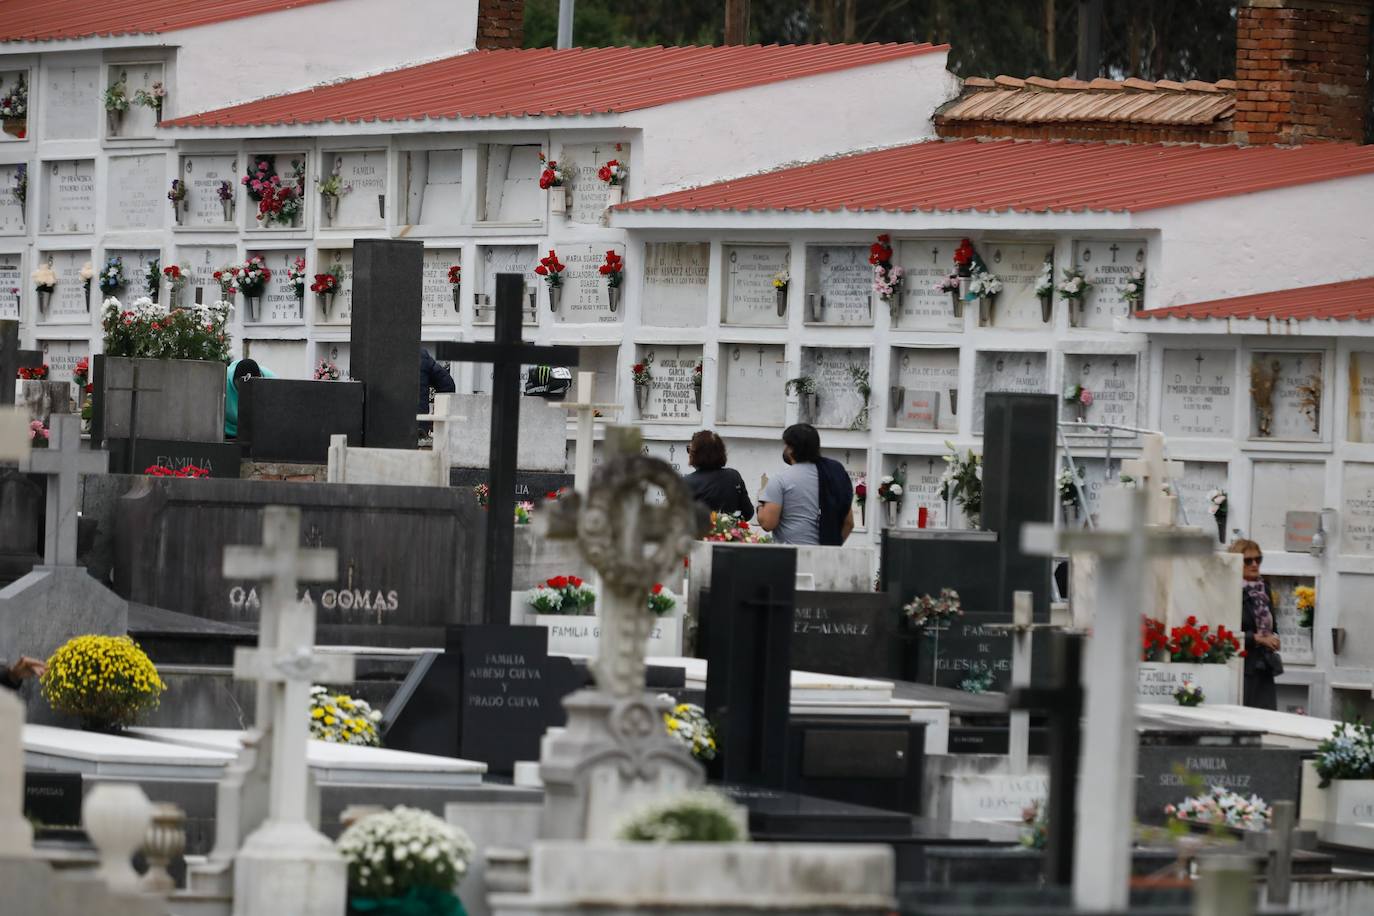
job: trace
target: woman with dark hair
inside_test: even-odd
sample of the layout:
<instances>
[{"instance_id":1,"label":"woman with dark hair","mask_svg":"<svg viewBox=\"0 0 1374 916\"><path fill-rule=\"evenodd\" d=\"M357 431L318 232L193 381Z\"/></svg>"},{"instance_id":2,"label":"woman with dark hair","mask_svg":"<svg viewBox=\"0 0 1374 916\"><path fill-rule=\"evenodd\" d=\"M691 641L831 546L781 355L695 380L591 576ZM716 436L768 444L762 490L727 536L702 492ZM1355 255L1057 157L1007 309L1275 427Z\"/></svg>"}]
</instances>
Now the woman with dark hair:
<instances>
[{"instance_id":1,"label":"woman with dark hair","mask_svg":"<svg viewBox=\"0 0 1374 916\"><path fill-rule=\"evenodd\" d=\"M1241 628L1243 632L1246 655L1244 660L1243 705L1258 708L1277 710L1277 698L1275 677L1283 672L1282 661L1278 651L1281 647L1280 639L1275 633L1275 621L1272 603L1267 585L1261 575L1262 550L1254 540L1238 539L1230 545L1229 552L1241 554L1243 562L1242 605Z\"/></svg>"},{"instance_id":2,"label":"woman with dark hair","mask_svg":"<svg viewBox=\"0 0 1374 916\"><path fill-rule=\"evenodd\" d=\"M720 436L709 430L701 430L693 435L688 446L688 462L695 470L684 479L696 499L715 512L736 513L745 521L752 519L754 512L744 481L736 470L728 467L726 447Z\"/></svg>"},{"instance_id":3,"label":"woman with dark hair","mask_svg":"<svg viewBox=\"0 0 1374 916\"><path fill-rule=\"evenodd\" d=\"M767 481L760 498L758 520L761 527L773 533L776 542L788 544L841 546L854 527L852 506L853 490L848 473L840 462L821 456L818 432L810 424L794 424L783 432L785 470Z\"/></svg>"}]
</instances>

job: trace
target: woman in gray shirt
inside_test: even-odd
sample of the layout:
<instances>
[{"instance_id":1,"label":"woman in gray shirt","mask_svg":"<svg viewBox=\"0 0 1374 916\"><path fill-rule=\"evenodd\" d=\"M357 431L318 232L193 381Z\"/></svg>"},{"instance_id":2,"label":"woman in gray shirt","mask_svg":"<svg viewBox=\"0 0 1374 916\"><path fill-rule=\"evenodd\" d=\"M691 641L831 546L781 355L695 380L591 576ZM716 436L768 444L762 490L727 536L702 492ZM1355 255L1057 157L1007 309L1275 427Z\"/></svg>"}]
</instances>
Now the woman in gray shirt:
<instances>
[{"instance_id":1,"label":"woman in gray shirt","mask_svg":"<svg viewBox=\"0 0 1374 916\"><path fill-rule=\"evenodd\" d=\"M808 424L793 424L783 433L785 468L766 483L761 495L757 519L761 527L773 533L776 543L795 545L841 545L853 529L852 489L847 472L839 462L821 456L818 432Z\"/></svg>"}]
</instances>

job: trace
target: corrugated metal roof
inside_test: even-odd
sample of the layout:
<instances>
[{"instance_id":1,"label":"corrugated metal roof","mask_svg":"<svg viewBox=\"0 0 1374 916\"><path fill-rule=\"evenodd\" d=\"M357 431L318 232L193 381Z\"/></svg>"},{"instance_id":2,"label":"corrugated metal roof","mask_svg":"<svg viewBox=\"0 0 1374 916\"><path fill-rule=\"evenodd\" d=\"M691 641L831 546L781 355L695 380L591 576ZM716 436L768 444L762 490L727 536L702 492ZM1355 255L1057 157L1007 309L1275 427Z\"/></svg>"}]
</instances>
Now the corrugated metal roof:
<instances>
[{"instance_id":1,"label":"corrugated metal roof","mask_svg":"<svg viewBox=\"0 0 1374 916\"><path fill-rule=\"evenodd\" d=\"M1089 211L1130 212L1374 172L1374 146L1323 144L1301 147L1094 143L1066 141L965 139L931 141L833 159L622 203L616 210L721 211L887 211L891 212L968 211L1066 212Z\"/></svg>"},{"instance_id":2,"label":"corrugated metal roof","mask_svg":"<svg viewBox=\"0 0 1374 916\"><path fill-rule=\"evenodd\" d=\"M636 110L685 99L894 60L947 49L947 45L915 44L820 45L480 50L413 67L178 118L162 126L244 126L542 115L585 115Z\"/></svg>"},{"instance_id":3,"label":"corrugated metal roof","mask_svg":"<svg viewBox=\"0 0 1374 916\"><path fill-rule=\"evenodd\" d=\"M4 0L0 22L0 41L42 41L102 36L153 34L316 4L326 0Z\"/></svg>"},{"instance_id":4,"label":"corrugated metal roof","mask_svg":"<svg viewBox=\"0 0 1374 916\"><path fill-rule=\"evenodd\" d=\"M1001 76L995 79L973 78L965 79L963 95L945 105L935 116L936 122L994 122L1008 124L1094 124L1172 126L1208 126L1230 118L1235 111L1234 81L1226 80L1215 83L1101 79L1085 82L1070 78L1055 80Z\"/></svg>"},{"instance_id":5,"label":"corrugated metal roof","mask_svg":"<svg viewBox=\"0 0 1374 916\"><path fill-rule=\"evenodd\" d=\"M1374 277L1268 292L1147 310L1134 314L1137 319L1184 318L1191 319L1210 319L1214 318L1296 320L1366 320L1374 318Z\"/></svg>"}]
</instances>

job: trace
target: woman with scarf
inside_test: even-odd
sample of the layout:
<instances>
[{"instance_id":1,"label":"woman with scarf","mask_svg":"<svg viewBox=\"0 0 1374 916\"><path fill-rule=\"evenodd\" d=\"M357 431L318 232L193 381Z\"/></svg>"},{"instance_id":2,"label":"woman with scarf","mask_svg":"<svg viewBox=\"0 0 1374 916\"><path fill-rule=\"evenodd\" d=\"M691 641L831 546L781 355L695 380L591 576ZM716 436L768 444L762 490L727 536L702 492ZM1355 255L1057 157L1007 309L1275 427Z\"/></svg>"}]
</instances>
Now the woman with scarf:
<instances>
[{"instance_id":1,"label":"woman with scarf","mask_svg":"<svg viewBox=\"0 0 1374 916\"><path fill-rule=\"evenodd\" d=\"M1279 654L1280 640L1276 633L1273 606L1268 587L1259 572L1263 557L1260 546L1254 540L1238 539L1228 547L1231 553L1241 554L1243 559L1242 609L1241 624L1245 642L1243 702L1245 706L1275 710L1277 706L1275 677L1283 672L1282 660Z\"/></svg>"},{"instance_id":2,"label":"woman with scarf","mask_svg":"<svg viewBox=\"0 0 1374 916\"><path fill-rule=\"evenodd\" d=\"M246 380L256 377L275 378L275 374L270 370L263 368L253 359L240 359L230 364L227 369L225 408L225 436L233 440L238 434L239 385Z\"/></svg>"}]
</instances>

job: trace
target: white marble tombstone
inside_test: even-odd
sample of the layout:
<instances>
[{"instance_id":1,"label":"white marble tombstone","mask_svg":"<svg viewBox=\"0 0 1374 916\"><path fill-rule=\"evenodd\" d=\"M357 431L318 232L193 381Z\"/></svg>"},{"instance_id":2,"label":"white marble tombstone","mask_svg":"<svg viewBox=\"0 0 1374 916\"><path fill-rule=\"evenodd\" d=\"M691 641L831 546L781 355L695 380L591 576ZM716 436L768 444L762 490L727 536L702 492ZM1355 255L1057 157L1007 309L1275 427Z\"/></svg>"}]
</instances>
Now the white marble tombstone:
<instances>
[{"instance_id":1,"label":"white marble tombstone","mask_svg":"<svg viewBox=\"0 0 1374 916\"><path fill-rule=\"evenodd\" d=\"M1347 406L1347 440L1353 442L1374 442L1374 352L1350 352L1346 385L1350 388Z\"/></svg>"},{"instance_id":2,"label":"white marble tombstone","mask_svg":"<svg viewBox=\"0 0 1374 916\"><path fill-rule=\"evenodd\" d=\"M21 169L27 173L28 166L23 163L0 165L0 234L12 235L25 233L27 227L26 216L27 205L22 205L13 192L16 186ZM29 188L29 197L33 189Z\"/></svg>"},{"instance_id":3,"label":"white marble tombstone","mask_svg":"<svg viewBox=\"0 0 1374 916\"><path fill-rule=\"evenodd\" d=\"M21 316L21 306L23 291L29 284L28 279L23 272L23 256L18 253L0 253L0 320L7 319L19 320Z\"/></svg>"},{"instance_id":4,"label":"white marble tombstone","mask_svg":"<svg viewBox=\"0 0 1374 916\"><path fill-rule=\"evenodd\" d=\"M185 296L187 302L209 304L227 298L213 274L237 260L236 249L229 245L179 246L177 249L181 262L191 268L192 273ZM138 257L158 258L158 251L130 252ZM130 274L130 260L125 256L125 279L132 282ZM144 280L139 278L140 289L145 289Z\"/></svg>"},{"instance_id":5,"label":"white marble tombstone","mask_svg":"<svg viewBox=\"0 0 1374 916\"><path fill-rule=\"evenodd\" d=\"M1138 426L1139 416L1137 358L1134 354L1067 354L1064 358L1064 389L1080 384L1092 394L1093 401L1084 412L1087 423L1101 423L1119 426ZM1074 408L1060 400L1061 419L1069 422L1075 415Z\"/></svg>"},{"instance_id":6,"label":"white marble tombstone","mask_svg":"<svg viewBox=\"0 0 1374 916\"><path fill-rule=\"evenodd\" d=\"M317 342L315 356L309 365L309 372L313 373L320 360L327 360L334 363L341 373L341 380L351 380L350 345L348 341Z\"/></svg>"},{"instance_id":7,"label":"white marble tombstone","mask_svg":"<svg viewBox=\"0 0 1374 916\"><path fill-rule=\"evenodd\" d=\"M703 348L699 345L686 346L658 345L639 347L637 361L653 361L649 367L653 380L646 407L639 413L639 420L646 422L663 422L700 423L701 413L696 406L692 380L695 369L702 361Z\"/></svg>"},{"instance_id":8,"label":"white marble tombstone","mask_svg":"<svg viewBox=\"0 0 1374 916\"><path fill-rule=\"evenodd\" d=\"M463 151L458 149L411 150L404 154L403 189L406 210L402 222L411 225L452 225L467 222L472 209L471 193L463 183Z\"/></svg>"},{"instance_id":9,"label":"white marble tombstone","mask_svg":"<svg viewBox=\"0 0 1374 916\"><path fill-rule=\"evenodd\" d=\"M992 311L992 325L996 327L1028 329L1045 329L1040 300L1034 291L1046 258L1053 255L1054 245L1050 243L1010 240L984 240L976 246L989 271L996 275L1003 283L1003 291L996 296Z\"/></svg>"},{"instance_id":10,"label":"white marble tombstone","mask_svg":"<svg viewBox=\"0 0 1374 916\"><path fill-rule=\"evenodd\" d=\"M1297 626L1301 615L1297 608L1294 589L1301 585L1312 587L1318 584L1313 577L1265 575L1265 580L1277 601L1274 606L1275 631L1280 637L1282 646L1281 655L1286 665L1311 665L1315 663L1312 641L1314 629ZM1319 589L1318 598L1319 614L1321 597Z\"/></svg>"},{"instance_id":11,"label":"white marble tombstone","mask_svg":"<svg viewBox=\"0 0 1374 916\"><path fill-rule=\"evenodd\" d=\"M1374 556L1374 464L1350 462L1343 466L1340 536L1337 540L1340 554L1354 556Z\"/></svg>"},{"instance_id":12,"label":"white marble tombstone","mask_svg":"<svg viewBox=\"0 0 1374 916\"><path fill-rule=\"evenodd\" d=\"M1084 298L1082 327L1111 330L1115 318L1127 316L1130 306L1122 298L1122 291L1135 272L1144 269L1147 258L1147 246L1144 240L1092 238L1077 240L1074 244L1074 263L1091 285Z\"/></svg>"},{"instance_id":13,"label":"white marble tombstone","mask_svg":"<svg viewBox=\"0 0 1374 916\"><path fill-rule=\"evenodd\" d=\"M336 218L329 228L375 228L385 224L387 177L387 154L385 150L366 150L362 151L325 151L322 155L323 171L339 175L347 191L340 196Z\"/></svg>"},{"instance_id":14,"label":"white marble tombstone","mask_svg":"<svg viewBox=\"0 0 1374 916\"><path fill-rule=\"evenodd\" d=\"M815 379L819 397L818 416L809 420L814 426L835 429L866 428L873 424L870 416L868 424L862 424L865 403L858 391L850 368L868 370L870 365L870 352L865 348L838 348L804 347L801 352L801 376ZM876 402L867 406L876 406Z\"/></svg>"},{"instance_id":15,"label":"white marble tombstone","mask_svg":"<svg viewBox=\"0 0 1374 916\"><path fill-rule=\"evenodd\" d=\"M158 154L110 157L108 167L106 227L113 230L161 229L171 216L171 206L167 196L169 185L166 156Z\"/></svg>"},{"instance_id":16,"label":"white marble tombstone","mask_svg":"<svg viewBox=\"0 0 1374 916\"><path fill-rule=\"evenodd\" d=\"M44 126L43 130L44 138L50 140L71 140L96 138L99 127L98 118L103 116L98 107L100 96L100 67L96 65L68 66L57 66L55 61L43 70L41 101Z\"/></svg>"},{"instance_id":17,"label":"white marble tombstone","mask_svg":"<svg viewBox=\"0 0 1374 916\"><path fill-rule=\"evenodd\" d=\"M1319 441L1322 437L1323 353L1310 351L1258 351L1251 354L1250 365L1277 377L1271 397L1272 419L1270 435L1262 438L1285 441ZM1251 397L1251 438L1259 438L1260 408Z\"/></svg>"},{"instance_id":18,"label":"white marble tombstone","mask_svg":"<svg viewBox=\"0 0 1374 916\"><path fill-rule=\"evenodd\" d=\"M780 317L777 312L777 299L773 279L778 272L790 269L790 248L779 245L726 245L723 250L724 272L722 280L723 311L722 322L726 325L771 327L786 326L788 319L786 311ZM792 285L799 287L803 284L799 277ZM796 291L788 291L790 296Z\"/></svg>"},{"instance_id":19,"label":"white marble tombstone","mask_svg":"<svg viewBox=\"0 0 1374 916\"><path fill-rule=\"evenodd\" d=\"M150 296L148 281L148 266L161 258L158 249L106 249L106 258L119 257L122 262L122 270L125 282L123 288L114 294L124 303L128 304L141 297ZM196 282L201 281L202 265L190 250L181 249L184 261L195 269ZM98 287L98 275L92 286L92 302L98 305L105 298ZM95 268L103 267L103 261ZM193 302L194 292L189 296Z\"/></svg>"},{"instance_id":20,"label":"white marble tombstone","mask_svg":"<svg viewBox=\"0 0 1374 916\"><path fill-rule=\"evenodd\" d=\"M705 323L710 259L710 243L663 242L645 244L641 308L642 324L663 327L703 327Z\"/></svg>"},{"instance_id":21,"label":"white marble tombstone","mask_svg":"<svg viewBox=\"0 0 1374 916\"><path fill-rule=\"evenodd\" d=\"M973 419L973 430L980 433L983 428L984 396L989 392L1045 393L1048 389L1048 365L1047 354L1042 351L980 351L976 356L973 401L970 407Z\"/></svg>"},{"instance_id":22,"label":"white marble tombstone","mask_svg":"<svg viewBox=\"0 0 1374 916\"><path fill-rule=\"evenodd\" d=\"M74 368L80 360L90 355L90 344L88 340L38 340L38 348L44 353L44 361L49 365L51 381L72 381Z\"/></svg>"},{"instance_id":23,"label":"white marble tombstone","mask_svg":"<svg viewBox=\"0 0 1374 916\"><path fill-rule=\"evenodd\" d=\"M592 372L594 376L594 389L597 401L614 403L621 379L618 363L619 346L582 346L579 351L580 359L574 378L581 372ZM570 397L580 397L575 385ZM614 418L608 417L606 422L614 422Z\"/></svg>"},{"instance_id":24,"label":"white marble tombstone","mask_svg":"<svg viewBox=\"0 0 1374 916\"><path fill-rule=\"evenodd\" d=\"M864 326L873 324L873 267L868 263L869 249L868 245L835 245L831 246L808 246L806 250L804 320L809 323Z\"/></svg>"},{"instance_id":25,"label":"white marble tombstone","mask_svg":"<svg viewBox=\"0 0 1374 916\"><path fill-rule=\"evenodd\" d=\"M537 144L517 145L490 144L483 147L481 163L484 174L481 220L490 223L537 223L542 221L545 209L545 193L537 186L542 167L539 157L540 148Z\"/></svg>"},{"instance_id":26,"label":"white marble tombstone","mask_svg":"<svg viewBox=\"0 0 1374 916\"><path fill-rule=\"evenodd\" d=\"M536 245L492 245L479 248L479 261L482 273L479 283L475 287L483 301L476 307L475 324L494 324L495 314L496 276L501 273L519 273L524 275L526 297L532 292L538 292L536 302L543 303L542 308L548 308L546 294L538 289L542 284L534 270L543 254ZM532 324L531 318L527 315L524 324ZM475 288L469 281L465 286ZM565 294L565 308L568 301Z\"/></svg>"},{"instance_id":27,"label":"white marble tombstone","mask_svg":"<svg viewBox=\"0 0 1374 916\"><path fill-rule=\"evenodd\" d=\"M782 447L780 432L764 439L746 439L723 433L728 453L728 465L739 472L752 499L756 502L762 490L761 478L765 475L774 476L784 467L781 457ZM678 454L678 461L688 470L685 453L686 434ZM668 460L666 455L660 454L655 456Z\"/></svg>"},{"instance_id":28,"label":"white marble tombstone","mask_svg":"<svg viewBox=\"0 0 1374 916\"><path fill-rule=\"evenodd\" d=\"M1324 503L1324 465L1320 462L1299 462L1258 460L1252 464L1251 516L1248 536L1258 542L1266 552L1278 552L1284 549L1285 519L1287 512L1320 509Z\"/></svg>"},{"instance_id":29,"label":"white marble tombstone","mask_svg":"<svg viewBox=\"0 0 1374 916\"><path fill-rule=\"evenodd\" d=\"M123 116L118 134L120 138L152 137L156 132L157 117L154 109L134 103L138 91L150 91L153 83L164 81L164 64L153 62L112 64L107 67L106 86L123 80L130 104ZM170 116L170 112L164 111L164 117Z\"/></svg>"},{"instance_id":30,"label":"white marble tombstone","mask_svg":"<svg viewBox=\"0 0 1374 916\"><path fill-rule=\"evenodd\" d=\"M187 195L183 220L183 226L197 229L216 228L231 228L237 221L239 207L249 206L248 220L250 226L256 214L255 204L241 192L241 174L236 157L230 154L196 154L181 156L178 176L186 187ZM235 199L232 221L226 221L220 191L222 182L228 182Z\"/></svg>"},{"instance_id":31,"label":"white marble tombstone","mask_svg":"<svg viewBox=\"0 0 1374 916\"><path fill-rule=\"evenodd\" d=\"M938 284L954 272L953 254L959 243L960 239L941 239L923 238L904 240L897 244L897 261L905 270L901 307L894 327L901 330L945 331L956 332L964 328L964 318L954 316L951 294L937 290Z\"/></svg>"},{"instance_id":32,"label":"white marble tombstone","mask_svg":"<svg viewBox=\"0 0 1374 916\"><path fill-rule=\"evenodd\" d=\"M615 159L624 164L629 164L631 157L630 143L603 143L565 145L557 159L570 177L571 202L568 217L571 222L586 224L599 224L603 216L608 202L609 188L597 175L599 168L609 160Z\"/></svg>"},{"instance_id":33,"label":"white marble tombstone","mask_svg":"<svg viewBox=\"0 0 1374 916\"><path fill-rule=\"evenodd\" d=\"M297 297L287 275L287 271L297 257L305 258L305 249L273 249L261 252L267 266L273 273L264 290L259 316L262 323L281 324L301 324L304 320L304 302L315 300L315 295L308 290L314 274L307 272L304 300ZM336 298L334 314L338 314L344 296L341 292ZM339 250L321 252L322 257L331 256ZM351 279L346 279L345 284L351 291ZM245 307L244 322L250 320Z\"/></svg>"},{"instance_id":34,"label":"white marble tombstone","mask_svg":"<svg viewBox=\"0 0 1374 916\"><path fill-rule=\"evenodd\" d=\"M244 339L244 355L255 359L260 365L270 369L280 377L289 378L308 378L312 376L315 365L307 359L307 343L303 340L261 339ZM347 378L346 362L340 365Z\"/></svg>"},{"instance_id":35,"label":"white marble tombstone","mask_svg":"<svg viewBox=\"0 0 1374 916\"><path fill-rule=\"evenodd\" d=\"M946 501L940 496L940 482L946 465L941 455L889 455L884 458L883 474L890 475L899 469L905 474L906 482L903 499L899 511L899 526L905 528L918 528L920 508L927 509L927 528L946 528ZM877 497L877 484L872 482L869 487L869 497L865 514L877 519L870 524L880 528L885 523L880 519L885 507Z\"/></svg>"},{"instance_id":36,"label":"white marble tombstone","mask_svg":"<svg viewBox=\"0 0 1374 916\"><path fill-rule=\"evenodd\" d=\"M458 248L427 248L423 254L422 295L422 323L428 325L460 323L462 317L461 298L454 300L454 287L449 281L449 271L452 266L462 266L462 250ZM460 288L470 288L470 284L464 281Z\"/></svg>"},{"instance_id":37,"label":"white marble tombstone","mask_svg":"<svg viewBox=\"0 0 1374 916\"><path fill-rule=\"evenodd\" d=\"M1170 438L1204 437L1230 439L1234 428L1235 404L1235 352L1231 350L1165 349L1162 362L1163 380L1161 415L1162 431Z\"/></svg>"},{"instance_id":38,"label":"white marble tombstone","mask_svg":"<svg viewBox=\"0 0 1374 916\"><path fill-rule=\"evenodd\" d=\"M959 350L952 348L917 348L897 347L892 349L889 377L892 381L888 397L887 427L896 429L957 431L958 426Z\"/></svg>"},{"instance_id":39,"label":"white marble tombstone","mask_svg":"<svg viewBox=\"0 0 1374 916\"><path fill-rule=\"evenodd\" d=\"M555 316L556 322L577 324L592 323L613 323L623 321L626 305L623 294L616 311L611 311L607 280L598 272L608 250L613 250L624 259L624 245L616 244L569 244L557 246L558 257L566 266L563 276L563 290L560 307ZM541 309L549 309L548 294L546 289L539 297ZM627 264L622 289L626 283L632 282L633 274L631 266Z\"/></svg>"},{"instance_id":40,"label":"white marble tombstone","mask_svg":"<svg viewBox=\"0 0 1374 916\"><path fill-rule=\"evenodd\" d=\"M308 278L306 294L307 299L313 299L317 322L332 324L348 324L351 320L351 298L353 282L352 257L352 250L343 248L327 249L322 248L318 251L316 266ZM341 281L329 316L325 318L323 300L309 291L309 282L314 273L323 273L326 268L341 273Z\"/></svg>"},{"instance_id":41,"label":"white marble tombstone","mask_svg":"<svg viewBox=\"0 0 1374 916\"><path fill-rule=\"evenodd\" d=\"M684 475L691 473L692 469L688 462L687 447L689 434L684 433L681 439L662 440L664 439L644 440L642 446L642 453L666 462L679 474Z\"/></svg>"},{"instance_id":42,"label":"white marble tombstone","mask_svg":"<svg viewBox=\"0 0 1374 916\"><path fill-rule=\"evenodd\" d=\"M562 473L567 470L567 414L560 407L545 403L536 398L525 398L520 406L517 466L519 470ZM452 465L473 468L489 467L490 452L491 396L486 394L458 394L454 396L452 414L467 419L450 423L449 459Z\"/></svg>"},{"instance_id":43,"label":"white marble tombstone","mask_svg":"<svg viewBox=\"0 0 1374 916\"><path fill-rule=\"evenodd\" d=\"M56 234L67 233L90 233L94 231L96 202L95 165L92 159L50 161L42 164L44 212L39 223L43 232ZM34 182L30 181L31 196Z\"/></svg>"},{"instance_id":44,"label":"white marble tombstone","mask_svg":"<svg viewBox=\"0 0 1374 916\"><path fill-rule=\"evenodd\" d=\"M91 260L90 251L83 250L59 250L39 252L38 263L50 262L58 282L51 297L45 323L62 324L86 323L90 321L89 302L84 282L80 275L82 267ZM92 280L92 295L98 294L98 289ZM29 283L30 294L35 295Z\"/></svg>"},{"instance_id":45,"label":"white marble tombstone","mask_svg":"<svg viewBox=\"0 0 1374 916\"><path fill-rule=\"evenodd\" d=\"M302 195L302 209L292 224L278 221L258 221L259 202L252 199L245 188L241 205L245 210L240 220L246 229L275 232L298 231L305 223L309 207L318 203L310 198L319 196L315 193L312 173L308 164L309 156L305 151L287 152L267 152L259 150L251 152L246 158L247 166L241 169L241 174L233 180L238 181L257 163L264 160L270 160L282 184L287 185L294 184L297 165L301 166L304 172L304 187L298 187Z\"/></svg>"},{"instance_id":46,"label":"white marble tombstone","mask_svg":"<svg viewBox=\"0 0 1374 916\"><path fill-rule=\"evenodd\" d=\"M1170 484L1178 498L1181 517L1178 523L1200 528L1208 534L1215 534L1215 519L1210 510L1209 494L1214 490L1230 491L1227 462L1184 461L1184 474L1173 479ZM1228 529L1234 526L1228 512ZM1227 543L1231 539L1228 532Z\"/></svg>"},{"instance_id":47,"label":"white marble tombstone","mask_svg":"<svg viewBox=\"0 0 1374 916\"><path fill-rule=\"evenodd\" d=\"M719 375L718 415L722 423L739 425L782 426L786 420L784 387L787 377L787 365L784 344L722 344Z\"/></svg>"}]
</instances>

